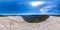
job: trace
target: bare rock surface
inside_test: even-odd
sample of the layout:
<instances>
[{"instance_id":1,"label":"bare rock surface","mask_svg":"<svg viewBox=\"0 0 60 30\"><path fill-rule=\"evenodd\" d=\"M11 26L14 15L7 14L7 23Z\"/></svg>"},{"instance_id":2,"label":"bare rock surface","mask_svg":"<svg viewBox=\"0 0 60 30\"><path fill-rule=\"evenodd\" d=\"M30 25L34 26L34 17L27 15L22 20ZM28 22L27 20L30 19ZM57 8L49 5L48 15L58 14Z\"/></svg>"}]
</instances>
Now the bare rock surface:
<instances>
[{"instance_id":1,"label":"bare rock surface","mask_svg":"<svg viewBox=\"0 0 60 30\"><path fill-rule=\"evenodd\" d=\"M60 17L50 16L46 21L38 23L31 23L25 22L23 18L20 16L8 16L4 17L0 17L0 30L60 30Z\"/></svg>"}]
</instances>

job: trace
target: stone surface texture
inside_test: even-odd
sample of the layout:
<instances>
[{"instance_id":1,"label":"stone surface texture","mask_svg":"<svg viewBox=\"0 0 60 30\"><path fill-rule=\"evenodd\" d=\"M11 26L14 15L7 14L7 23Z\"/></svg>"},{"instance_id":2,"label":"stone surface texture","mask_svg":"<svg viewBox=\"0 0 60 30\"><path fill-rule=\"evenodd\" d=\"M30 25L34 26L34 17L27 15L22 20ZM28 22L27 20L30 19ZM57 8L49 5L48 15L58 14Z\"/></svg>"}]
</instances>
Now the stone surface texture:
<instances>
[{"instance_id":1,"label":"stone surface texture","mask_svg":"<svg viewBox=\"0 0 60 30\"><path fill-rule=\"evenodd\" d=\"M29 23L24 21L24 19L20 16L7 16L5 17L0 17L0 30L60 30L60 17L52 16L49 17L46 21L38 23Z\"/></svg>"}]
</instances>

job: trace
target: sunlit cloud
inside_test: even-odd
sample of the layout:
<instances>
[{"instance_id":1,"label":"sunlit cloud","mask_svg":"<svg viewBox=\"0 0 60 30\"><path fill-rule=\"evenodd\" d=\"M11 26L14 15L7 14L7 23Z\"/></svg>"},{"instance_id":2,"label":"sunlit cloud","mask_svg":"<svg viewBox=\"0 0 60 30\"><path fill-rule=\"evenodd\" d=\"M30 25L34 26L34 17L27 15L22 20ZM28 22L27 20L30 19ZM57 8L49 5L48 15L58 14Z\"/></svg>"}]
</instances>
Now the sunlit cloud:
<instances>
[{"instance_id":1,"label":"sunlit cloud","mask_svg":"<svg viewBox=\"0 0 60 30\"><path fill-rule=\"evenodd\" d=\"M47 6L40 9L41 14L51 14L57 12L57 10L51 10L57 6L53 5L51 6ZM49 12L50 11L52 12Z\"/></svg>"},{"instance_id":2,"label":"sunlit cloud","mask_svg":"<svg viewBox=\"0 0 60 30\"><path fill-rule=\"evenodd\" d=\"M35 2L30 2L30 6L31 5L35 7L43 4L46 2L40 1L33 1Z\"/></svg>"}]
</instances>

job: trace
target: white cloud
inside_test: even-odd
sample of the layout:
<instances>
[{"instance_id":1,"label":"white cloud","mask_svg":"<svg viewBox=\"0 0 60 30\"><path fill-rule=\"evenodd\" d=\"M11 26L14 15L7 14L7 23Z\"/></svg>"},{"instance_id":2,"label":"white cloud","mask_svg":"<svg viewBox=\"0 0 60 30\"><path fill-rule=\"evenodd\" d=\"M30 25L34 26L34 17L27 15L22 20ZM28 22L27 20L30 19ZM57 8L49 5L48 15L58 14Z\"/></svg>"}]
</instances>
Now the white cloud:
<instances>
[{"instance_id":1,"label":"white cloud","mask_svg":"<svg viewBox=\"0 0 60 30\"><path fill-rule=\"evenodd\" d=\"M30 2L30 6L31 5L35 7L39 5L41 5L46 2L40 1L33 1L35 2Z\"/></svg>"}]
</instances>

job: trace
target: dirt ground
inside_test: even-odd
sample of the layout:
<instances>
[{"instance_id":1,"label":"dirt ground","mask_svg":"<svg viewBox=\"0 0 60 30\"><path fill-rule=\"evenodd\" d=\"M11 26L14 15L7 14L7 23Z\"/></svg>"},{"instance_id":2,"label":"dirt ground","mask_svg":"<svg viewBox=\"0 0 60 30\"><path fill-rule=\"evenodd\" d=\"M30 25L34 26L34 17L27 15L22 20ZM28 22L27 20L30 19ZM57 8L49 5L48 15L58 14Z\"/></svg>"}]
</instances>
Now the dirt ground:
<instances>
[{"instance_id":1,"label":"dirt ground","mask_svg":"<svg viewBox=\"0 0 60 30\"><path fill-rule=\"evenodd\" d=\"M49 17L46 21L38 23L29 23L24 21L24 19L20 16L7 16L5 17L0 17L0 30L60 30L60 17L52 16Z\"/></svg>"}]
</instances>

